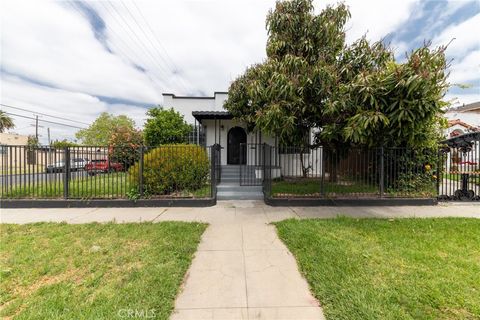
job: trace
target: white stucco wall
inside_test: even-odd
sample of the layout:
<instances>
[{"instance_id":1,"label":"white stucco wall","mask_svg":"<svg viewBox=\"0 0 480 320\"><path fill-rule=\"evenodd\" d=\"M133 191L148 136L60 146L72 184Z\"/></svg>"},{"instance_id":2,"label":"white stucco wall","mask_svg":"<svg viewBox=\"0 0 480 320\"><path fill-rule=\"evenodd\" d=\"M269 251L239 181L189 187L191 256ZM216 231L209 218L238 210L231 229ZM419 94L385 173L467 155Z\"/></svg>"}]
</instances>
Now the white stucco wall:
<instances>
[{"instance_id":1,"label":"white stucco wall","mask_svg":"<svg viewBox=\"0 0 480 320\"><path fill-rule=\"evenodd\" d=\"M204 127L206 135L206 145L209 146L216 144L220 144L222 148L221 151L221 161L222 165L227 165L227 152L228 134L229 130L235 127L240 127L244 129L247 135L247 144L253 144L266 143L271 145L275 145L275 139L269 136L262 135L261 138L258 133L248 132L244 123L234 120L222 120L218 119L216 122L217 129L215 131L215 120L205 120L201 123ZM259 154L251 145L247 149L247 164L250 165L255 163L255 158Z\"/></svg>"},{"instance_id":2,"label":"white stucco wall","mask_svg":"<svg viewBox=\"0 0 480 320\"><path fill-rule=\"evenodd\" d=\"M253 144L265 143L275 147L276 145L276 139L268 135L251 132L247 132L245 124L235 120L217 120L215 126L215 120L203 120L202 124L205 130L206 146L210 146L217 144L221 144L221 165L227 165L227 153L228 133L230 129L237 126L243 128L247 134L247 152L247 165L252 165L262 163L263 156L263 152ZM223 107L224 103L228 96L226 92L217 92L211 97L186 97L176 96L172 94L164 94L164 108L173 108L182 114L187 122L192 124L196 121L192 115L192 111L226 111ZM282 166L281 173L285 176L302 176L300 154L278 154L278 149L274 149L275 151L272 158L272 164ZM310 176L317 176L321 175L322 169L322 154L320 149L303 156L306 164L311 166Z\"/></svg>"},{"instance_id":3,"label":"white stucco wall","mask_svg":"<svg viewBox=\"0 0 480 320\"><path fill-rule=\"evenodd\" d=\"M194 124L194 118L192 115L192 111L220 111L224 110L223 105L227 97L227 94L222 92L215 92L213 97L188 97L176 96L172 94L166 93L163 94L163 98L164 100L163 104L164 108L174 108L178 112L183 115L187 123Z\"/></svg>"}]
</instances>

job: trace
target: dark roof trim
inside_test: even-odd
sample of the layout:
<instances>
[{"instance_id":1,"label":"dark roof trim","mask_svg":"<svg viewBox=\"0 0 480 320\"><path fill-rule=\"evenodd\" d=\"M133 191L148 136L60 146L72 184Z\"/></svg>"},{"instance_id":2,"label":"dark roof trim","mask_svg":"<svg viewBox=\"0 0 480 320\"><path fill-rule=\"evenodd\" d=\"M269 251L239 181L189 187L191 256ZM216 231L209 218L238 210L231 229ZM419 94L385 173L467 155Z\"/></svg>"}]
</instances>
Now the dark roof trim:
<instances>
[{"instance_id":1,"label":"dark roof trim","mask_svg":"<svg viewBox=\"0 0 480 320\"><path fill-rule=\"evenodd\" d=\"M218 94L228 94L228 92L226 92L216 91L215 93L214 91L214 96L209 97L205 96L178 96L174 94L170 93L164 93L161 95L166 96L170 96L174 99L210 99L215 99L215 96Z\"/></svg>"},{"instance_id":2,"label":"dark roof trim","mask_svg":"<svg viewBox=\"0 0 480 320\"><path fill-rule=\"evenodd\" d=\"M207 119L225 119L225 120L229 119L233 119L233 116L227 111L193 111L192 114L195 119L199 121Z\"/></svg>"}]
</instances>

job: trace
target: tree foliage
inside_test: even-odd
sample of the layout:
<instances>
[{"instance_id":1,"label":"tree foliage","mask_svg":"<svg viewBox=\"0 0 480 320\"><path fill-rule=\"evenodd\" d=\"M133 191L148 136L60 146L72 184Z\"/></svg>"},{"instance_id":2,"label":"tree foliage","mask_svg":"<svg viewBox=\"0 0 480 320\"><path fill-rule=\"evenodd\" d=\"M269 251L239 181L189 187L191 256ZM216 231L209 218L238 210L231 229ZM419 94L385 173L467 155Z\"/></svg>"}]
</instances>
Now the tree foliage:
<instances>
[{"instance_id":1,"label":"tree foliage","mask_svg":"<svg viewBox=\"0 0 480 320\"><path fill-rule=\"evenodd\" d=\"M136 162L139 158L140 151L139 147L143 145L143 136L141 131L127 126L122 126L117 128L116 128L108 142L109 148L109 158L114 161L122 163L125 168L128 168Z\"/></svg>"},{"instance_id":2,"label":"tree foliage","mask_svg":"<svg viewBox=\"0 0 480 320\"><path fill-rule=\"evenodd\" d=\"M4 111L0 111L0 133L2 133L9 129L11 129L15 127L14 123L11 117L8 116Z\"/></svg>"},{"instance_id":3,"label":"tree foliage","mask_svg":"<svg viewBox=\"0 0 480 320\"><path fill-rule=\"evenodd\" d=\"M267 19L268 40L266 49L268 57L264 62L251 66L230 85L228 99L225 106L235 117L247 122L250 127L279 137L283 143L301 145L305 143L304 135L312 129L315 133L314 143L334 146L361 145L419 146L432 144L440 132L442 109L445 105L442 99L448 88L444 47L430 49L427 44L411 53L403 64L396 62L393 52L381 42L370 43L363 37L350 45L345 45L345 25L351 15L345 3L328 7L316 16L311 0L278 1L274 10L269 12Z\"/></svg>"},{"instance_id":4,"label":"tree foliage","mask_svg":"<svg viewBox=\"0 0 480 320\"><path fill-rule=\"evenodd\" d=\"M50 146L57 149L60 149L68 147L73 147L78 146L78 144L74 142L70 141L66 140L68 139L64 139L62 140L56 140L52 142L51 142Z\"/></svg>"},{"instance_id":5,"label":"tree foliage","mask_svg":"<svg viewBox=\"0 0 480 320\"><path fill-rule=\"evenodd\" d=\"M169 109L164 109L161 107L154 107L156 108L149 109L147 113L148 118L145 124L144 131L145 142L147 146L157 146L165 144L170 144L183 143L191 129L190 125L186 123L182 115L174 110L173 108Z\"/></svg>"},{"instance_id":6,"label":"tree foliage","mask_svg":"<svg viewBox=\"0 0 480 320\"><path fill-rule=\"evenodd\" d=\"M116 116L107 112L103 112L88 128L79 130L75 135L84 145L97 146L106 146L113 133L117 131L121 127L128 128L134 130L135 123L132 119L125 115L120 115Z\"/></svg>"}]
</instances>

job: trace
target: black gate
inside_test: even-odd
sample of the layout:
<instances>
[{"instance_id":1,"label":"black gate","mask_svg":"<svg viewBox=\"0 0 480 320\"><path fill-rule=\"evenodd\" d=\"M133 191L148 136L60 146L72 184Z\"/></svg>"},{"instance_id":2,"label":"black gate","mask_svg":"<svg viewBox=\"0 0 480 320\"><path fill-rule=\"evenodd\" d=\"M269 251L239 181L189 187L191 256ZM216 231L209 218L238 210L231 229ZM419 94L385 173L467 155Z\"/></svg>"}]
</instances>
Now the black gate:
<instances>
[{"instance_id":1,"label":"black gate","mask_svg":"<svg viewBox=\"0 0 480 320\"><path fill-rule=\"evenodd\" d=\"M240 168L239 172L240 176L240 186L261 186L263 181L264 175L264 148L265 144L260 144L240 143Z\"/></svg>"},{"instance_id":2,"label":"black gate","mask_svg":"<svg viewBox=\"0 0 480 320\"><path fill-rule=\"evenodd\" d=\"M467 201L476 200L480 200L480 132L463 135L444 141L440 149L439 156L439 161L438 194L440 200Z\"/></svg>"}]
</instances>

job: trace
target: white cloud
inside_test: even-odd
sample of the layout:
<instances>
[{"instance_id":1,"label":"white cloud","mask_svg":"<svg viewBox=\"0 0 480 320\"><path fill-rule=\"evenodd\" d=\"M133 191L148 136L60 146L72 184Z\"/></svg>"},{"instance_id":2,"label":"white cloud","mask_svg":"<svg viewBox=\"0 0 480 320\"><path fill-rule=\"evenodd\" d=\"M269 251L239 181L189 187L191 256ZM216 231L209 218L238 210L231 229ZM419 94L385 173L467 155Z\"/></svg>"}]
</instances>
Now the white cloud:
<instances>
[{"instance_id":1,"label":"white cloud","mask_svg":"<svg viewBox=\"0 0 480 320\"><path fill-rule=\"evenodd\" d=\"M143 125L146 109L135 106L127 105L110 105L91 95L59 89L51 88L30 83L15 77L7 76L2 76L1 80L2 84L2 96L1 103L7 105L15 106L41 113L73 120L74 121L70 121L43 116L38 117L40 120L39 124L44 128L40 128L41 142L47 143L47 128L50 127L51 131L52 140L66 138L74 141L74 135L78 128L70 127L44 122L42 120L51 121L66 124L77 127L86 127L102 112L109 112L115 114L126 114L136 121L136 125L140 127ZM34 134L35 130L32 126L34 120L13 116L16 128L9 131L27 135ZM1 107L2 110L12 113L30 117L34 117L34 113L27 112L6 107Z\"/></svg>"},{"instance_id":2,"label":"white cloud","mask_svg":"<svg viewBox=\"0 0 480 320\"><path fill-rule=\"evenodd\" d=\"M445 101L451 102L452 106L458 106L475 102L478 102L480 97L480 93L477 87L477 93L462 93L458 94L448 93L445 97Z\"/></svg>"},{"instance_id":3,"label":"white cloud","mask_svg":"<svg viewBox=\"0 0 480 320\"><path fill-rule=\"evenodd\" d=\"M22 75L63 89L101 96L107 96L126 99L134 101L155 103L161 100L160 92L152 86L151 82L145 75L123 61L118 56L111 54L96 40L93 32L89 26L87 20L66 7L67 2L31 1L2 2L2 67L9 72Z\"/></svg>"},{"instance_id":4,"label":"white cloud","mask_svg":"<svg viewBox=\"0 0 480 320\"><path fill-rule=\"evenodd\" d=\"M438 35L432 42L433 46L447 45L450 41L452 41L447 49L446 53L452 57L461 57L471 50L480 48L480 38L477 31L480 24L480 12L474 16L458 24L449 26Z\"/></svg>"},{"instance_id":5,"label":"white cloud","mask_svg":"<svg viewBox=\"0 0 480 320\"><path fill-rule=\"evenodd\" d=\"M347 24L347 42L351 43L365 34L369 40L377 41L388 35L389 33L393 32L413 14L413 8L420 2L417 0L393 1L372 0L368 1L355 0L345 1L351 12L351 19ZM322 1L316 1L316 8L324 8L327 4ZM328 1L329 4L334 4L339 1Z\"/></svg>"},{"instance_id":6,"label":"white cloud","mask_svg":"<svg viewBox=\"0 0 480 320\"><path fill-rule=\"evenodd\" d=\"M458 61L453 61L451 68L451 73L449 79L450 83L463 84L468 84L476 81L478 86L480 83L480 48L476 50L469 53L462 59Z\"/></svg>"},{"instance_id":7,"label":"white cloud","mask_svg":"<svg viewBox=\"0 0 480 320\"><path fill-rule=\"evenodd\" d=\"M10 74L20 74L24 80L3 74L1 98L2 103L16 105L37 111L90 123L104 110L116 114L125 113L135 119L138 126L143 126L145 109L128 103L106 103L96 96L103 96L135 102L156 104L162 102L161 92L181 94L203 93L210 95L215 91L226 91L231 82L250 65L264 60L266 39L265 18L269 9L274 7L275 0L187 1L168 0L164 1L112 1L108 2L90 1L84 2L94 9L106 23L106 40L113 53L108 52L96 38L86 17L72 8L69 1L23 1L3 0L1 4L1 67ZM346 0L353 16L347 24L347 41L352 42L366 33L368 39L376 41L395 31L410 18L425 13L413 10L419 7L419 1ZM480 24L478 14L472 19L446 29L435 41L446 44L453 36L457 38L447 53L457 57L452 68L452 79L462 82L475 80L475 73L478 69L478 49L478 38L473 29ZM71 128L52 127L54 138L72 137L76 130ZM17 130L21 133L32 133L29 120L18 120ZM328 4L336 4L336 0L314 2L317 13ZM459 5L454 1L447 6L445 13L454 12ZM397 43L397 52L405 51L407 43ZM28 82L26 78L58 88L51 88ZM143 67L147 72L140 72L133 64ZM149 28L144 21L148 22L155 36L151 36ZM472 93L473 99L479 100L479 95ZM177 75L174 65L180 70ZM464 94L461 99L470 99Z\"/></svg>"}]
</instances>

